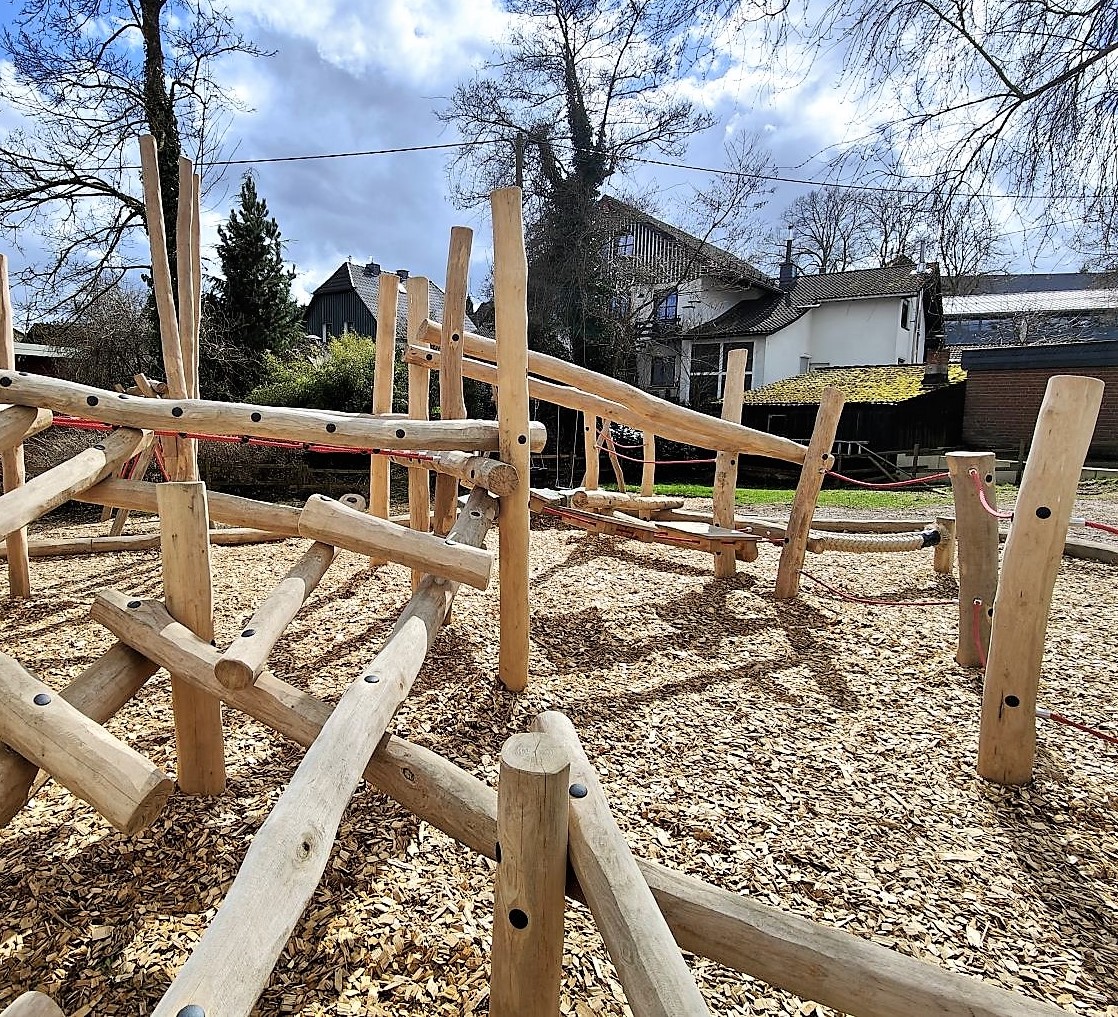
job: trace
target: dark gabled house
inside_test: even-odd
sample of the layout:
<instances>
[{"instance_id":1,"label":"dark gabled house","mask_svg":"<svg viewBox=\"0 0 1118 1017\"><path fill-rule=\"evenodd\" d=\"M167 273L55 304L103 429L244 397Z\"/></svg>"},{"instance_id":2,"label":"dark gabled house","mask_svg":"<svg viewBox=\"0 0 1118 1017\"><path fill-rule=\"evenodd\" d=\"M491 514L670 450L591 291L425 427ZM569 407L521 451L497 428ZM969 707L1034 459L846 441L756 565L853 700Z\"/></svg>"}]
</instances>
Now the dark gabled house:
<instances>
[{"instance_id":1,"label":"dark gabled house","mask_svg":"<svg viewBox=\"0 0 1118 1017\"><path fill-rule=\"evenodd\" d=\"M361 266L347 260L326 281L314 290L304 318L306 333L322 339L352 333L376 338L379 289L382 273L381 266L373 261ZM395 335L400 342L406 338L407 305L406 282L409 273L402 269L392 273L400 280ZM430 285L430 316L435 320L442 321L444 293L433 281ZM473 322L467 319L467 329L474 330Z\"/></svg>"}]
</instances>

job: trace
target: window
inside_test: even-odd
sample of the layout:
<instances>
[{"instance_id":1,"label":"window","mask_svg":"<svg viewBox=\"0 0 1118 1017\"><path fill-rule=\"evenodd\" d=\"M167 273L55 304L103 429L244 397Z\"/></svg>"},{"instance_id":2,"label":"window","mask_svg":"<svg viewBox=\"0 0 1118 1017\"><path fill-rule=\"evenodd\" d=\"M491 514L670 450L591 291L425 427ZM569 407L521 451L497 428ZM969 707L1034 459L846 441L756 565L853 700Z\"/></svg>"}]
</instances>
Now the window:
<instances>
[{"instance_id":1,"label":"window","mask_svg":"<svg viewBox=\"0 0 1118 1017\"><path fill-rule=\"evenodd\" d=\"M694 343L691 354L689 402L693 407L706 407L721 400L723 396L729 353L740 348L748 351L744 389L749 390L752 385L753 355L753 342L724 342L720 343Z\"/></svg>"},{"instance_id":2,"label":"window","mask_svg":"<svg viewBox=\"0 0 1118 1017\"><path fill-rule=\"evenodd\" d=\"M631 301L628 294L617 294L610 299L609 306L609 312L614 318L623 319L629 316L631 309Z\"/></svg>"},{"instance_id":3,"label":"window","mask_svg":"<svg viewBox=\"0 0 1118 1017\"><path fill-rule=\"evenodd\" d=\"M909 328L910 304L908 300L904 300L901 305L900 320L900 328L906 330L910 329Z\"/></svg>"},{"instance_id":4,"label":"window","mask_svg":"<svg viewBox=\"0 0 1118 1017\"><path fill-rule=\"evenodd\" d=\"M811 361L809 356L801 356L799 359L799 369L798 373L801 375L807 374L811 369Z\"/></svg>"},{"instance_id":5,"label":"window","mask_svg":"<svg viewBox=\"0 0 1118 1017\"><path fill-rule=\"evenodd\" d=\"M322 340L328 340L332 334L332 323L328 321L324 321L322 328Z\"/></svg>"},{"instance_id":6,"label":"window","mask_svg":"<svg viewBox=\"0 0 1118 1017\"><path fill-rule=\"evenodd\" d=\"M617 237L616 244L616 251L619 257L633 257L635 254L635 234L624 234Z\"/></svg>"},{"instance_id":7,"label":"window","mask_svg":"<svg viewBox=\"0 0 1118 1017\"><path fill-rule=\"evenodd\" d=\"M662 356L652 356L651 363L650 384L654 387L673 387L676 381L675 358Z\"/></svg>"},{"instance_id":8,"label":"window","mask_svg":"<svg viewBox=\"0 0 1118 1017\"><path fill-rule=\"evenodd\" d=\"M674 290L664 295L657 301L656 308L656 320L663 322L675 322L678 318L678 295Z\"/></svg>"}]
</instances>

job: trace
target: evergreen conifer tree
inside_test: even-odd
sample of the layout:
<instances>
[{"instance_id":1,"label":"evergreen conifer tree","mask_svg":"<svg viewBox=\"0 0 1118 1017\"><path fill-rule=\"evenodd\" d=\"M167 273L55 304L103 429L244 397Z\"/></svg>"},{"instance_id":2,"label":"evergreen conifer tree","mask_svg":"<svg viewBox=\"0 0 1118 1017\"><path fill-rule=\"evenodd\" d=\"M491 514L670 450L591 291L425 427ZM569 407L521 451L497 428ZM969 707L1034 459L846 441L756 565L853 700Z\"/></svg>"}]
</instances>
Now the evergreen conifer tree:
<instances>
[{"instance_id":1,"label":"evergreen conifer tree","mask_svg":"<svg viewBox=\"0 0 1118 1017\"><path fill-rule=\"evenodd\" d=\"M258 196L253 178L246 174L241 185L239 209L233 208L226 223L218 228L217 252L223 277L215 281L208 296L204 317L208 342L203 346L202 391L207 398L239 399L262 381L265 373L265 351L281 358L292 353L302 332L302 309L290 293L294 271L283 266L283 243L277 222L269 214L266 202Z\"/></svg>"}]
</instances>

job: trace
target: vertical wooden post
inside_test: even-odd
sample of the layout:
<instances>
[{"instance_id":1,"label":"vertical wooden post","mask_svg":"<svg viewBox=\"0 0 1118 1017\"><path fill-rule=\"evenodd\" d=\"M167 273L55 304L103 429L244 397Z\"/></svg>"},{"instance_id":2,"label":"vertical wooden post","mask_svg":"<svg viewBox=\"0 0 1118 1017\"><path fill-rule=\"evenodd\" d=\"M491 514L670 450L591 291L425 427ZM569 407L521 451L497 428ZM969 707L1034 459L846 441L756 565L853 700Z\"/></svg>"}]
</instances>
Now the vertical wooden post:
<instances>
[{"instance_id":1,"label":"vertical wooden post","mask_svg":"<svg viewBox=\"0 0 1118 1017\"><path fill-rule=\"evenodd\" d=\"M997 502L995 479L996 457L991 453L961 452L948 453L946 458L952 486L956 519L955 526L959 579L959 617L956 662L965 667L977 667L982 665L988 652L994 599L998 584L999 554L998 520L982 506L971 472L975 472L980 479L988 504L994 508Z\"/></svg>"},{"instance_id":2,"label":"vertical wooden post","mask_svg":"<svg viewBox=\"0 0 1118 1017\"><path fill-rule=\"evenodd\" d=\"M568 828L570 762L561 745L552 737L536 733L513 735L501 750L497 819L498 861L496 875L489 1013L493 1017L554 1017L558 1013L562 963Z\"/></svg>"},{"instance_id":3,"label":"vertical wooden post","mask_svg":"<svg viewBox=\"0 0 1118 1017\"><path fill-rule=\"evenodd\" d=\"M160 522L165 600L167 613L207 642L213 638L213 612L207 501L205 484L200 482L158 484L156 491ZM178 784L183 792L193 794L220 794L225 788L224 752L220 701L201 691L189 682L172 674L171 679L178 757Z\"/></svg>"},{"instance_id":4,"label":"vertical wooden post","mask_svg":"<svg viewBox=\"0 0 1118 1017\"><path fill-rule=\"evenodd\" d=\"M716 453L712 522L717 527L734 528L735 495L738 472L738 452L720 451ZM749 349L732 350L728 355L723 397L722 419L740 425L744 398L745 377L748 365ZM719 578L728 578L734 576L736 569L736 554L732 545L715 544L714 559L714 575Z\"/></svg>"},{"instance_id":5,"label":"vertical wooden post","mask_svg":"<svg viewBox=\"0 0 1118 1017\"><path fill-rule=\"evenodd\" d=\"M831 451L844 403L843 393L832 386L823 390L815 424L794 498L778 568L775 592L776 599L791 599L797 596L810 527L824 478L834 461Z\"/></svg>"},{"instance_id":6,"label":"vertical wooden post","mask_svg":"<svg viewBox=\"0 0 1118 1017\"><path fill-rule=\"evenodd\" d=\"M28 598L31 594L27 534L26 526L11 532L6 539L10 598ZM8 278L8 264L6 255L0 254L0 370L15 371L14 336L14 322ZM26 478L23 444L19 444L0 453L0 464L3 474L3 491L7 493L23 485Z\"/></svg>"},{"instance_id":7,"label":"vertical wooden post","mask_svg":"<svg viewBox=\"0 0 1118 1017\"><path fill-rule=\"evenodd\" d=\"M520 188L501 188L491 194L494 243L494 290L496 337L496 364L499 396L498 411L500 458L514 467L522 481L512 495L501 498L499 520L499 549L500 625L499 678L510 691L523 691L528 679L529 617L530 486L528 482L530 471L527 321L527 275Z\"/></svg>"},{"instance_id":8,"label":"vertical wooden post","mask_svg":"<svg viewBox=\"0 0 1118 1017\"><path fill-rule=\"evenodd\" d=\"M452 227L448 257L442 336L441 359L439 377L441 419L461 419L465 417L462 364L469 265L472 243L472 230L465 227ZM456 478L443 474L436 476L433 525L435 534L446 535L453 525L457 508L458 482Z\"/></svg>"},{"instance_id":9,"label":"vertical wooden post","mask_svg":"<svg viewBox=\"0 0 1118 1017\"><path fill-rule=\"evenodd\" d=\"M193 213L192 218L191 249L192 275L193 282L194 328L193 351L194 361L192 369L194 384L190 394L194 398L200 398L199 369L201 318L201 283L202 279L200 226L200 199L201 177L196 172L192 178Z\"/></svg>"},{"instance_id":10,"label":"vertical wooden post","mask_svg":"<svg viewBox=\"0 0 1118 1017\"><path fill-rule=\"evenodd\" d=\"M176 237L176 264L179 299L177 320L178 338L184 373L185 395L194 398L198 385L198 358L194 295L195 290L193 248L194 224L193 165L187 157L179 157L179 186ZM198 479L197 455L197 439L180 439L179 451L183 461L180 479L190 481Z\"/></svg>"},{"instance_id":11,"label":"vertical wooden post","mask_svg":"<svg viewBox=\"0 0 1118 1017\"><path fill-rule=\"evenodd\" d=\"M956 532L956 522L954 518L946 517L937 517L936 524L941 534L940 544L935 545L933 567L936 574L950 575L953 570L955 558Z\"/></svg>"},{"instance_id":12,"label":"vertical wooden post","mask_svg":"<svg viewBox=\"0 0 1118 1017\"><path fill-rule=\"evenodd\" d=\"M409 522L412 529L425 533L429 532L431 524L430 483L430 472L422 467L408 467ZM407 334L409 346L416 343L420 326L430 313L430 287L427 278L410 276L406 282L407 298ZM408 414L411 419L428 420L430 411L430 375L422 366L408 363ZM412 570L412 590L416 590L423 574L417 570Z\"/></svg>"},{"instance_id":13,"label":"vertical wooden post","mask_svg":"<svg viewBox=\"0 0 1118 1017\"><path fill-rule=\"evenodd\" d=\"M655 490L656 435L646 430L643 434L643 460L640 492L642 496L654 496Z\"/></svg>"},{"instance_id":14,"label":"vertical wooden post","mask_svg":"<svg viewBox=\"0 0 1118 1017\"><path fill-rule=\"evenodd\" d=\"M599 476L598 417L594 415L588 415L583 411L585 468L582 485L585 490L595 490L599 488L600 481Z\"/></svg>"},{"instance_id":15,"label":"vertical wooden post","mask_svg":"<svg viewBox=\"0 0 1118 1017\"><path fill-rule=\"evenodd\" d=\"M392 412L392 405L396 350L396 328L398 305L399 278L394 274L382 272L378 278L378 302L372 406L373 414L386 414ZM386 457L373 453L370 462L370 494L368 513L383 520L389 518L390 490L390 464Z\"/></svg>"},{"instance_id":16,"label":"vertical wooden post","mask_svg":"<svg viewBox=\"0 0 1118 1017\"><path fill-rule=\"evenodd\" d=\"M987 780L1005 785L1021 785L1031 780L1035 758L1037 694L1051 597L1073 508L1079 478L1100 409L1104 385L1100 379L1078 376L1052 376L1042 402L1007 541L994 607L990 654L985 674L978 752L978 773Z\"/></svg>"}]
</instances>

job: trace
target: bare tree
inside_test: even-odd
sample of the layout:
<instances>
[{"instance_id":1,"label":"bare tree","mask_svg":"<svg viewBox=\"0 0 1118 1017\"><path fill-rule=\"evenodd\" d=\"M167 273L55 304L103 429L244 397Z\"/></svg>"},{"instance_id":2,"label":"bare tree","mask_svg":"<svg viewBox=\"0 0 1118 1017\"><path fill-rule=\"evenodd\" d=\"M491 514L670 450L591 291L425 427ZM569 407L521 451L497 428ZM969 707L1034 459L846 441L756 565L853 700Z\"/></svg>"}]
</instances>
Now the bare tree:
<instances>
[{"instance_id":1,"label":"bare tree","mask_svg":"<svg viewBox=\"0 0 1118 1017\"><path fill-rule=\"evenodd\" d=\"M228 16L203 0L27 0L0 40L13 68L5 83L4 101L19 120L0 140L0 228L18 244L21 233L35 233L50 250L49 260L28 270L20 280L49 307L58 307L61 300L78 310L146 260L130 248L130 239L144 228L144 209L134 168L137 135L147 132L157 138L165 222L173 259L177 196L177 161L184 147L205 175L219 145L233 98L214 81L214 62L230 53L260 53L237 32Z\"/></svg>"},{"instance_id":2,"label":"bare tree","mask_svg":"<svg viewBox=\"0 0 1118 1017\"><path fill-rule=\"evenodd\" d=\"M845 271L866 260L873 250L873 240L867 217L866 205L861 190L839 187L825 187L810 191L795 200L785 211L785 221L793 233L793 254L800 264L805 263L821 274Z\"/></svg>"},{"instance_id":3,"label":"bare tree","mask_svg":"<svg viewBox=\"0 0 1118 1017\"><path fill-rule=\"evenodd\" d=\"M975 276L1005 271L1007 250L1001 231L991 218L984 204L979 200L960 197L948 197L938 202L933 212L933 228L935 232L935 258L939 264L944 292L949 295L963 295Z\"/></svg>"},{"instance_id":4,"label":"bare tree","mask_svg":"<svg viewBox=\"0 0 1118 1017\"><path fill-rule=\"evenodd\" d=\"M696 190L691 206L692 212L690 225L694 234L741 257L749 257L766 230L757 218L775 188L770 179L777 171L772 156L757 132L739 132L724 145L725 169L713 177L706 188Z\"/></svg>"}]
</instances>

